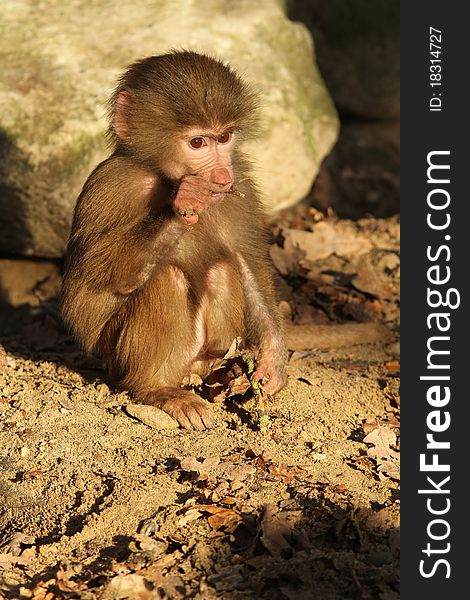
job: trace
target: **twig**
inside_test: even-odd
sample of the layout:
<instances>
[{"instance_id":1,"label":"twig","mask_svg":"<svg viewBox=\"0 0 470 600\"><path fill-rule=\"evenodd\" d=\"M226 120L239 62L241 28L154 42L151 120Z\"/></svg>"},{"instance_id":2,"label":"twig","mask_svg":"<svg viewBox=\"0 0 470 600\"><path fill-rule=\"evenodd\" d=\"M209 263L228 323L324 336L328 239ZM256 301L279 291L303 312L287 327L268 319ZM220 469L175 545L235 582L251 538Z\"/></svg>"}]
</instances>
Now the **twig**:
<instances>
[{"instance_id":1,"label":"twig","mask_svg":"<svg viewBox=\"0 0 470 600\"><path fill-rule=\"evenodd\" d=\"M246 198L246 194L245 194L242 192L233 188L224 193L229 194L233 194L238 196L242 198Z\"/></svg>"},{"instance_id":2,"label":"twig","mask_svg":"<svg viewBox=\"0 0 470 600\"><path fill-rule=\"evenodd\" d=\"M269 416L265 410L265 399L269 399L270 395L264 391L262 384L258 381L253 379L252 376L255 371L255 361L252 355L244 356L244 360L247 366L247 375L256 398L257 402L256 408L258 415L258 425L261 432L266 433L271 425Z\"/></svg>"}]
</instances>

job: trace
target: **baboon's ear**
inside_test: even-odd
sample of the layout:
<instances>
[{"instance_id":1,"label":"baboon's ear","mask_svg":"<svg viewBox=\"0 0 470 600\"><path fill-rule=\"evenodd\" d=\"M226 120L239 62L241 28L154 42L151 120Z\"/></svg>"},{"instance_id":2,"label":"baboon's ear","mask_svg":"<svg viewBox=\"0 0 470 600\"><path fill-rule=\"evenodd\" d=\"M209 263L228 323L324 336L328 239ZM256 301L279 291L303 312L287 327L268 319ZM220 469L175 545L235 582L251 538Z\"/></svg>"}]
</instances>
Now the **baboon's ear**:
<instances>
[{"instance_id":1,"label":"baboon's ear","mask_svg":"<svg viewBox=\"0 0 470 600\"><path fill-rule=\"evenodd\" d=\"M125 140L129 138L128 115L128 110L130 102L130 93L126 91L120 91L116 99L115 111L113 125L114 130L116 134L121 140Z\"/></svg>"}]
</instances>

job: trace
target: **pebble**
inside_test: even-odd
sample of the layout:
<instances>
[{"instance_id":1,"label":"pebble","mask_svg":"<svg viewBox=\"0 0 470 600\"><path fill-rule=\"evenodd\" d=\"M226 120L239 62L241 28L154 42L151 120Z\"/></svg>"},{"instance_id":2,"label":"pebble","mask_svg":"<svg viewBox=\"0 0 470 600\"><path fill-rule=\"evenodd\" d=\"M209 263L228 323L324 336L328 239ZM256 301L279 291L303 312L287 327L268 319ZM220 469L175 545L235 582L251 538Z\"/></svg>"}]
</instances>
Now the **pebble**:
<instances>
[{"instance_id":1,"label":"pebble","mask_svg":"<svg viewBox=\"0 0 470 600\"><path fill-rule=\"evenodd\" d=\"M155 429L161 430L162 429L175 429L179 427L177 421L175 420L162 410L152 406L133 404L129 404L125 406L125 411L128 415L133 417L145 424Z\"/></svg>"}]
</instances>

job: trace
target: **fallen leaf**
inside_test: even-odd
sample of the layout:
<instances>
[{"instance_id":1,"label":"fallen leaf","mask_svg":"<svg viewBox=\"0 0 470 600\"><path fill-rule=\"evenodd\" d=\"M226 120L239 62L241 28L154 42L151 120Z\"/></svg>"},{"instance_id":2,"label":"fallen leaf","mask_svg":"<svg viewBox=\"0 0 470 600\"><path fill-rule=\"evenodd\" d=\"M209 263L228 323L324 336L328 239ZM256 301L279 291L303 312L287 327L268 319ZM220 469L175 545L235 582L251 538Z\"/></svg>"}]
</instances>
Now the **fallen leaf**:
<instances>
[{"instance_id":1,"label":"fallen leaf","mask_svg":"<svg viewBox=\"0 0 470 600\"><path fill-rule=\"evenodd\" d=\"M374 462L367 456L362 455L360 456L356 456L351 458L351 466L365 473L368 477L372 478L374 477L373 473L375 466Z\"/></svg>"},{"instance_id":2,"label":"fallen leaf","mask_svg":"<svg viewBox=\"0 0 470 600\"><path fill-rule=\"evenodd\" d=\"M399 259L396 253L392 253L384 250L375 249L366 255L361 257L357 265L356 274L352 280L352 283L356 289L374 296L378 298L383 298L389 300L398 298L399 292L399 287L398 282L390 276L390 268L393 264L395 268L399 263Z\"/></svg>"},{"instance_id":3,"label":"fallen leaf","mask_svg":"<svg viewBox=\"0 0 470 600\"><path fill-rule=\"evenodd\" d=\"M324 221L315 224L312 232L290 229L283 232L285 237L284 248L287 245L291 254L290 245L302 252L304 256L299 261L301 265L307 268L316 261L326 258L332 254L339 256L346 256L351 254L358 255L368 252L372 247L371 242L366 238L356 233L353 228L349 231L345 228L339 228L330 222Z\"/></svg>"},{"instance_id":4,"label":"fallen leaf","mask_svg":"<svg viewBox=\"0 0 470 600\"><path fill-rule=\"evenodd\" d=\"M212 456L214 457L209 457L203 460L201 467L201 471L210 471L212 470L219 465L220 461L220 458L216 456Z\"/></svg>"},{"instance_id":5,"label":"fallen leaf","mask_svg":"<svg viewBox=\"0 0 470 600\"><path fill-rule=\"evenodd\" d=\"M29 535L22 532L14 532L11 534L4 538L0 543L0 550L3 550L5 552L10 553L15 557L19 557L24 551L26 547L34 545L35 541L35 537Z\"/></svg>"},{"instance_id":6,"label":"fallen leaf","mask_svg":"<svg viewBox=\"0 0 470 600\"><path fill-rule=\"evenodd\" d=\"M135 573L130 574L124 574L113 577L106 586L102 596L103 600L126 600L130 599L141 600L155 600L161 597L158 592L149 590L146 584L146 579L142 576Z\"/></svg>"},{"instance_id":7,"label":"fallen leaf","mask_svg":"<svg viewBox=\"0 0 470 600\"><path fill-rule=\"evenodd\" d=\"M236 528L242 521L242 517L240 513L232 509L228 508L220 511L208 517L208 522L212 529L217 530L222 528L226 529L229 533L233 532Z\"/></svg>"},{"instance_id":8,"label":"fallen leaf","mask_svg":"<svg viewBox=\"0 0 470 600\"><path fill-rule=\"evenodd\" d=\"M399 466L399 454L389 446L396 444L396 435L390 426L380 426L371 431L363 440L366 443L372 444L372 447L367 450L367 455L377 460L379 478L381 478L386 475L395 479L400 479Z\"/></svg>"},{"instance_id":9,"label":"fallen leaf","mask_svg":"<svg viewBox=\"0 0 470 600\"><path fill-rule=\"evenodd\" d=\"M395 373L400 371L400 361L396 360L394 360L387 363L385 363L385 367L387 370L388 371L392 373Z\"/></svg>"},{"instance_id":10,"label":"fallen leaf","mask_svg":"<svg viewBox=\"0 0 470 600\"><path fill-rule=\"evenodd\" d=\"M292 548L288 540L292 535L294 526L298 523L301 515L300 511L295 511L281 512L274 504L269 504L265 506L261 523L261 534L260 541L273 557L280 557L292 552Z\"/></svg>"},{"instance_id":11,"label":"fallen leaf","mask_svg":"<svg viewBox=\"0 0 470 600\"><path fill-rule=\"evenodd\" d=\"M204 514L197 509L191 508L183 515L178 519L178 524L179 526L183 526L190 522L196 520Z\"/></svg>"},{"instance_id":12,"label":"fallen leaf","mask_svg":"<svg viewBox=\"0 0 470 600\"><path fill-rule=\"evenodd\" d=\"M228 505L233 505L237 503L237 499L232 496L225 496L220 499L220 503Z\"/></svg>"},{"instance_id":13,"label":"fallen leaf","mask_svg":"<svg viewBox=\"0 0 470 600\"><path fill-rule=\"evenodd\" d=\"M268 471L269 469L269 475L275 479L280 479L283 483L288 484L292 481L294 475L290 467L288 467L284 464L280 463L282 464L276 465L270 465Z\"/></svg>"},{"instance_id":14,"label":"fallen leaf","mask_svg":"<svg viewBox=\"0 0 470 600\"><path fill-rule=\"evenodd\" d=\"M284 243L284 247L282 248L276 244L270 245L270 256L277 270L284 276L294 272L298 269L298 262L302 257L302 253L296 248L292 242L286 239Z\"/></svg>"},{"instance_id":15,"label":"fallen leaf","mask_svg":"<svg viewBox=\"0 0 470 600\"><path fill-rule=\"evenodd\" d=\"M151 580L154 583L157 590L161 590L165 595L164 597L170 600L177 600L186 598L186 587L181 577L177 575L167 574L160 574L157 576L153 576ZM163 597L159 592L155 597L159 599Z\"/></svg>"},{"instance_id":16,"label":"fallen leaf","mask_svg":"<svg viewBox=\"0 0 470 600\"><path fill-rule=\"evenodd\" d=\"M371 431L363 440L366 443L372 444L374 446L368 449L368 455L379 459L388 458L391 456L398 457L398 453L391 449L390 446L396 444L396 435L390 427L379 426Z\"/></svg>"},{"instance_id":17,"label":"fallen leaf","mask_svg":"<svg viewBox=\"0 0 470 600\"><path fill-rule=\"evenodd\" d=\"M223 475L230 481L235 481L239 482L243 481L252 475L256 474L256 467L252 465L247 464L243 464L239 465L228 462L223 463L224 468L223 471Z\"/></svg>"},{"instance_id":18,"label":"fallen leaf","mask_svg":"<svg viewBox=\"0 0 470 600\"><path fill-rule=\"evenodd\" d=\"M250 389L251 385L246 374L245 373L237 377L229 382L228 389L229 392L227 396L228 397L235 395L243 395Z\"/></svg>"},{"instance_id":19,"label":"fallen leaf","mask_svg":"<svg viewBox=\"0 0 470 600\"><path fill-rule=\"evenodd\" d=\"M180 466L184 471L189 472L194 472L199 473L202 463L198 461L195 457L190 456L183 458L180 462Z\"/></svg>"},{"instance_id":20,"label":"fallen leaf","mask_svg":"<svg viewBox=\"0 0 470 600\"><path fill-rule=\"evenodd\" d=\"M224 354L223 360L226 360L240 356L243 352L240 350L243 346L243 342L242 338L238 337L236 337L233 341L225 355Z\"/></svg>"},{"instance_id":21,"label":"fallen leaf","mask_svg":"<svg viewBox=\"0 0 470 600\"><path fill-rule=\"evenodd\" d=\"M2 569L6 570L10 569L15 562L15 558L12 553L0 553L0 569Z\"/></svg>"},{"instance_id":22,"label":"fallen leaf","mask_svg":"<svg viewBox=\"0 0 470 600\"><path fill-rule=\"evenodd\" d=\"M213 470L219 465L220 461L220 457L210 457L205 459L201 462L194 457L187 457L182 459L180 465L183 470L187 472L194 472L198 473L198 477L196 481L207 479Z\"/></svg>"},{"instance_id":23,"label":"fallen leaf","mask_svg":"<svg viewBox=\"0 0 470 600\"><path fill-rule=\"evenodd\" d=\"M26 481L32 480L42 476L43 474L42 470L40 469L31 469L31 470L24 472L22 479Z\"/></svg>"},{"instance_id":24,"label":"fallen leaf","mask_svg":"<svg viewBox=\"0 0 470 600\"><path fill-rule=\"evenodd\" d=\"M79 587L79 583L70 579L72 577L77 573L72 569L64 569L60 567L57 572L55 576L56 580L56 584L60 591L67 592L72 592Z\"/></svg>"},{"instance_id":25,"label":"fallen leaf","mask_svg":"<svg viewBox=\"0 0 470 600\"><path fill-rule=\"evenodd\" d=\"M202 505L196 505L192 508L194 508L203 512L206 512L210 514L216 514L221 512L225 510L227 510L222 507L221 507L214 505L209 504L205 505L201 504Z\"/></svg>"},{"instance_id":26,"label":"fallen leaf","mask_svg":"<svg viewBox=\"0 0 470 600\"><path fill-rule=\"evenodd\" d=\"M363 425L363 429L366 435L370 433L374 430L381 427L388 428L400 428L400 423L395 415L391 415L384 419L373 418L366 420Z\"/></svg>"},{"instance_id":27,"label":"fallen leaf","mask_svg":"<svg viewBox=\"0 0 470 600\"><path fill-rule=\"evenodd\" d=\"M33 591L32 600L54 600L55 596L53 592L49 592L48 589L52 580L46 581L41 581L34 587Z\"/></svg>"},{"instance_id":28,"label":"fallen leaf","mask_svg":"<svg viewBox=\"0 0 470 600\"><path fill-rule=\"evenodd\" d=\"M129 543L129 548L132 552L144 554L146 559L149 560L154 561L161 557L168 550L168 543L158 538L157 539L144 534L134 534L134 540Z\"/></svg>"},{"instance_id":29,"label":"fallen leaf","mask_svg":"<svg viewBox=\"0 0 470 600\"><path fill-rule=\"evenodd\" d=\"M394 460L395 459L385 460L378 466L379 477L383 474L391 478L396 480L400 480L400 467L398 461L398 459Z\"/></svg>"}]
</instances>

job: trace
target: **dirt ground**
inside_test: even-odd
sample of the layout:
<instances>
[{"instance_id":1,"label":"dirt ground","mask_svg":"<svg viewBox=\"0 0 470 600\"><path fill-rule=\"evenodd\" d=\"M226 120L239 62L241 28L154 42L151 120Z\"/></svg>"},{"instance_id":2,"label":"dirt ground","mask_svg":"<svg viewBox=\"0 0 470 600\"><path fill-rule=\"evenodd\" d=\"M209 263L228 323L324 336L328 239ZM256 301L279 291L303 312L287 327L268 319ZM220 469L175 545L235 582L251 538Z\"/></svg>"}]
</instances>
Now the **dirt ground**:
<instances>
[{"instance_id":1,"label":"dirt ground","mask_svg":"<svg viewBox=\"0 0 470 600\"><path fill-rule=\"evenodd\" d=\"M270 422L260 429L259 407L254 399L234 395L213 404L218 423L215 429L202 432L181 430L168 421L150 422L148 415L131 416L130 397L111 384L95 359L86 357L59 326L54 299L60 280L58 264L11 260L0 260L2 343L6 353L0 357L0 529L0 597L12 599L94 598L183 599L371 599L390 600L398 598L399 506L398 438L400 418L398 320L399 299L398 218L364 219L356 223L323 217L313 209L300 207L286 212L271 225L273 240L272 256L279 272L279 291L285 316L300 325L379 322L391 333L372 345L358 333L357 344L342 346L340 333L334 348L315 346L289 352L289 383L265 409Z\"/></svg>"}]
</instances>

